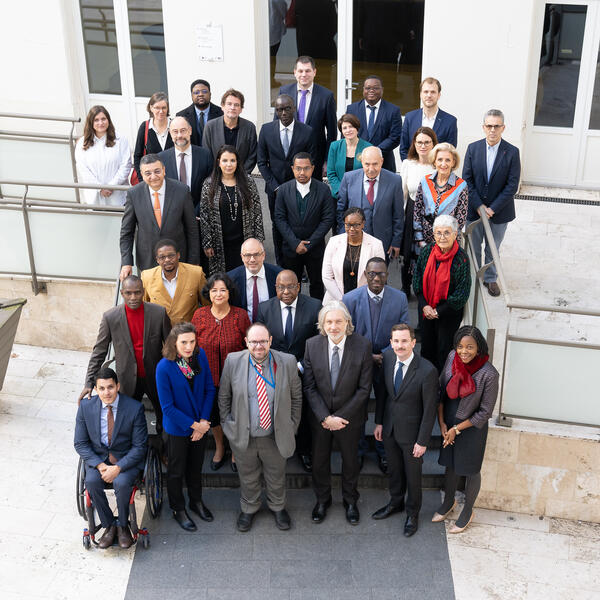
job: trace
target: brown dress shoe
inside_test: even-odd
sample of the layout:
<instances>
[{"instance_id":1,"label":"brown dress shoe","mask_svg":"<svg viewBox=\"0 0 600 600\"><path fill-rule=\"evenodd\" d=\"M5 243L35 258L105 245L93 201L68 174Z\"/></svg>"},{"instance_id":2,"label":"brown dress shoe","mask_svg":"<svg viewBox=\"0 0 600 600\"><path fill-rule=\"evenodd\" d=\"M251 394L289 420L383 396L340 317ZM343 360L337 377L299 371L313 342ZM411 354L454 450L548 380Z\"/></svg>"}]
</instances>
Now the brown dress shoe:
<instances>
[{"instance_id":1,"label":"brown dress shoe","mask_svg":"<svg viewBox=\"0 0 600 600\"><path fill-rule=\"evenodd\" d=\"M497 283L498 282L490 282L485 286L488 288L488 292L491 296L496 297L500 295L500 289Z\"/></svg>"},{"instance_id":2,"label":"brown dress shoe","mask_svg":"<svg viewBox=\"0 0 600 600\"><path fill-rule=\"evenodd\" d=\"M98 544L99 548L105 549L113 545L114 539L116 535L117 531L117 527L114 525L109 526L111 527L106 528L104 533L99 540Z\"/></svg>"},{"instance_id":3,"label":"brown dress shoe","mask_svg":"<svg viewBox=\"0 0 600 600\"><path fill-rule=\"evenodd\" d=\"M118 533L118 543L121 548L126 549L130 547L133 543L133 539L132 535L128 526L124 527L119 526L117 527Z\"/></svg>"}]
</instances>

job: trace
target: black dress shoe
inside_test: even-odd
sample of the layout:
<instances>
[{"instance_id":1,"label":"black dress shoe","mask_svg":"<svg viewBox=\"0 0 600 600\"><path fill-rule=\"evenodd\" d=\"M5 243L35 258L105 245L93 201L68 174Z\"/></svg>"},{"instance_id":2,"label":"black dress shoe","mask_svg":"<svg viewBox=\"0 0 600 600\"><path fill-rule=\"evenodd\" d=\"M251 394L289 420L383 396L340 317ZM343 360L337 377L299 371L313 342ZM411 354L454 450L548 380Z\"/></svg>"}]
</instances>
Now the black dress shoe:
<instances>
[{"instance_id":1,"label":"black dress shoe","mask_svg":"<svg viewBox=\"0 0 600 600\"><path fill-rule=\"evenodd\" d=\"M211 460L210 467L211 471L216 471L220 469L224 464L225 463L227 458L227 454L225 452L221 460L217 461Z\"/></svg>"},{"instance_id":2,"label":"black dress shoe","mask_svg":"<svg viewBox=\"0 0 600 600\"><path fill-rule=\"evenodd\" d=\"M388 465L387 461L385 457L378 456L378 464L379 468L383 474L387 474L388 469Z\"/></svg>"},{"instance_id":3,"label":"black dress shoe","mask_svg":"<svg viewBox=\"0 0 600 600\"><path fill-rule=\"evenodd\" d=\"M300 460L304 471L309 473L312 472L312 460L310 455L300 455Z\"/></svg>"},{"instance_id":4,"label":"black dress shoe","mask_svg":"<svg viewBox=\"0 0 600 600\"><path fill-rule=\"evenodd\" d=\"M277 528L281 530L289 530L291 525L291 520L289 515L285 509L278 511L272 511L275 521Z\"/></svg>"},{"instance_id":5,"label":"black dress shoe","mask_svg":"<svg viewBox=\"0 0 600 600\"><path fill-rule=\"evenodd\" d=\"M234 473L238 473L238 469L236 464L237 463L232 461L231 464L231 469Z\"/></svg>"},{"instance_id":6,"label":"black dress shoe","mask_svg":"<svg viewBox=\"0 0 600 600\"><path fill-rule=\"evenodd\" d=\"M196 513L203 521L210 522L214 520L214 518L210 510L205 506L201 500L196 502L190 501L189 506L190 510Z\"/></svg>"},{"instance_id":7,"label":"black dress shoe","mask_svg":"<svg viewBox=\"0 0 600 600\"><path fill-rule=\"evenodd\" d=\"M325 518L327 513L327 509L331 506L332 502L331 497L324 503L317 502L314 507L312 513L312 518L313 522L318 523L322 522Z\"/></svg>"},{"instance_id":8,"label":"black dress shoe","mask_svg":"<svg viewBox=\"0 0 600 600\"><path fill-rule=\"evenodd\" d=\"M100 538L98 544L99 548L105 549L113 545L115 537L117 533L117 529L116 525L111 525L110 527L106 528L104 533Z\"/></svg>"},{"instance_id":9,"label":"black dress shoe","mask_svg":"<svg viewBox=\"0 0 600 600\"><path fill-rule=\"evenodd\" d=\"M182 528L187 531L196 531L197 529L196 525L191 519L185 509L183 510L173 511L173 516Z\"/></svg>"},{"instance_id":10,"label":"black dress shoe","mask_svg":"<svg viewBox=\"0 0 600 600\"><path fill-rule=\"evenodd\" d=\"M404 528L404 536L409 537L413 536L417 532L418 526L418 516L407 516Z\"/></svg>"},{"instance_id":11,"label":"black dress shoe","mask_svg":"<svg viewBox=\"0 0 600 600\"><path fill-rule=\"evenodd\" d=\"M237 522L237 527L240 532L248 532L251 528L253 520L255 513L250 513L240 512Z\"/></svg>"},{"instance_id":12,"label":"black dress shoe","mask_svg":"<svg viewBox=\"0 0 600 600\"><path fill-rule=\"evenodd\" d=\"M394 506L391 502L389 503L372 514L372 518L376 520L384 519L396 513L402 512L404 509L404 503Z\"/></svg>"},{"instance_id":13,"label":"black dress shoe","mask_svg":"<svg viewBox=\"0 0 600 600\"><path fill-rule=\"evenodd\" d=\"M345 500L343 503L346 510L346 518L348 522L352 525L356 525L359 523L360 517L359 511L357 505L353 503L347 503Z\"/></svg>"},{"instance_id":14,"label":"black dress shoe","mask_svg":"<svg viewBox=\"0 0 600 600\"><path fill-rule=\"evenodd\" d=\"M364 455L359 455L358 459L359 465L359 471L362 471L362 469L364 465Z\"/></svg>"}]
</instances>

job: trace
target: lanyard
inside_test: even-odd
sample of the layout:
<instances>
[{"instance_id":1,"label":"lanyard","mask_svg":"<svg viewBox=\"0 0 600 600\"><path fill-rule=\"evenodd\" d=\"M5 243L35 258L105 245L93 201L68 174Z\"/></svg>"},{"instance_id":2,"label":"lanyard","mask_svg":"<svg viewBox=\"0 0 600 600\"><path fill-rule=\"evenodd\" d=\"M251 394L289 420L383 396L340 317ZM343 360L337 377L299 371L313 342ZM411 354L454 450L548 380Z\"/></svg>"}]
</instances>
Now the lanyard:
<instances>
[{"instance_id":1,"label":"lanyard","mask_svg":"<svg viewBox=\"0 0 600 600\"><path fill-rule=\"evenodd\" d=\"M260 373L253 362L249 355L249 362L253 367L256 373L263 381L274 389L275 389L275 379L273 374L272 363L271 359L272 359L271 353L269 351L269 364L271 380L265 378L262 373Z\"/></svg>"}]
</instances>

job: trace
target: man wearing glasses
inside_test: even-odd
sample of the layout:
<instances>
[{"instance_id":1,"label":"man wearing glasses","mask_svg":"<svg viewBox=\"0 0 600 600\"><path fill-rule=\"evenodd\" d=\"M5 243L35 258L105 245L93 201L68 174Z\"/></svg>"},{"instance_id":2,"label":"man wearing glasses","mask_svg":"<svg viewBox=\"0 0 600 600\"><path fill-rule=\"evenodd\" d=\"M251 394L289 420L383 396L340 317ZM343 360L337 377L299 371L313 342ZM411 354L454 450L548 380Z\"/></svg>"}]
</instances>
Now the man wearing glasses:
<instances>
[{"instance_id":1,"label":"man wearing glasses","mask_svg":"<svg viewBox=\"0 0 600 600\"><path fill-rule=\"evenodd\" d=\"M191 145L202 146L203 133L204 129L207 122L223 115L222 109L211 101L211 89L208 81L201 79L197 79L191 83L190 89L191 91L192 104L175 115L185 117L192 127Z\"/></svg>"},{"instance_id":2,"label":"man wearing glasses","mask_svg":"<svg viewBox=\"0 0 600 600\"><path fill-rule=\"evenodd\" d=\"M294 356L271 349L272 336L266 326L257 322L248 329L245 340L248 349L228 354L221 375L218 400L222 426L236 458L241 488L241 510L237 522L237 529L242 532L250 531L254 517L261 505L262 478L264 478L268 506L274 517L276 526L281 530L289 530L291 521L285 507L286 494L285 479L286 460L295 452L295 436L300 421L302 406L302 391Z\"/></svg>"}]
</instances>

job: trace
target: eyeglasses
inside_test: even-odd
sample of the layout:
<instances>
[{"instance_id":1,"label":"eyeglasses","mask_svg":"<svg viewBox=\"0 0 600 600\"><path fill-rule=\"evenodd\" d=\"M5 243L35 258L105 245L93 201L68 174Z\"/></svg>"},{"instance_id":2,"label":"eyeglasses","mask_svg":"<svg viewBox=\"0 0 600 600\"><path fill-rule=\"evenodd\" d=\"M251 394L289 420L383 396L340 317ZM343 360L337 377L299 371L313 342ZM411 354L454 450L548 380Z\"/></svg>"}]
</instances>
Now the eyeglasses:
<instances>
[{"instance_id":1,"label":"eyeglasses","mask_svg":"<svg viewBox=\"0 0 600 600\"><path fill-rule=\"evenodd\" d=\"M388 274L387 272L379 272L370 271L366 272L367 279L374 279L379 276L381 279L387 278Z\"/></svg>"},{"instance_id":2,"label":"eyeglasses","mask_svg":"<svg viewBox=\"0 0 600 600\"><path fill-rule=\"evenodd\" d=\"M487 130L493 130L497 129L500 130L500 129L504 128L504 124L496 125L488 124L484 124L484 128Z\"/></svg>"},{"instance_id":3,"label":"eyeglasses","mask_svg":"<svg viewBox=\"0 0 600 600\"><path fill-rule=\"evenodd\" d=\"M364 223L362 222L357 224L355 223L344 223L345 228L348 229L359 230L363 228L364 227Z\"/></svg>"},{"instance_id":4,"label":"eyeglasses","mask_svg":"<svg viewBox=\"0 0 600 600\"><path fill-rule=\"evenodd\" d=\"M175 253L171 253L163 255L158 255L156 258L157 262L162 262L167 260L171 260L175 258L176 258L177 254Z\"/></svg>"},{"instance_id":5,"label":"eyeglasses","mask_svg":"<svg viewBox=\"0 0 600 600\"><path fill-rule=\"evenodd\" d=\"M363 90L364 89L366 91L378 91L382 89L382 87L380 86L364 86Z\"/></svg>"},{"instance_id":6,"label":"eyeglasses","mask_svg":"<svg viewBox=\"0 0 600 600\"><path fill-rule=\"evenodd\" d=\"M264 254L264 250L260 252L256 253L245 253L241 254L242 258L248 260L254 259L258 259L260 257Z\"/></svg>"},{"instance_id":7,"label":"eyeglasses","mask_svg":"<svg viewBox=\"0 0 600 600\"><path fill-rule=\"evenodd\" d=\"M254 347L261 346L265 346L269 344L269 340L247 340L248 347L249 346Z\"/></svg>"},{"instance_id":8,"label":"eyeglasses","mask_svg":"<svg viewBox=\"0 0 600 600\"><path fill-rule=\"evenodd\" d=\"M201 95L205 95L209 93L209 90L207 89L203 89L199 90L196 90L192 92L192 95L196 96Z\"/></svg>"},{"instance_id":9,"label":"eyeglasses","mask_svg":"<svg viewBox=\"0 0 600 600\"><path fill-rule=\"evenodd\" d=\"M295 285L290 285L284 286L280 285L276 285L276 290L279 291L284 292L288 291L293 292L297 290L299 284L293 284Z\"/></svg>"},{"instance_id":10,"label":"eyeglasses","mask_svg":"<svg viewBox=\"0 0 600 600\"><path fill-rule=\"evenodd\" d=\"M305 166L304 167L295 165L294 164L293 169L294 171L303 172L309 172L312 168L313 170L313 165Z\"/></svg>"},{"instance_id":11,"label":"eyeglasses","mask_svg":"<svg viewBox=\"0 0 600 600\"><path fill-rule=\"evenodd\" d=\"M415 145L420 146L428 146L433 144L434 143L430 140L428 141L415 141Z\"/></svg>"},{"instance_id":12,"label":"eyeglasses","mask_svg":"<svg viewBox=\"0 0 600 600\"><path fill-rule=\"evenodd\" d=\"M436 230L433 234L435 238L449 238L456 234L456 232L452 231L449 232Z\"/></svg>"}]
</instances>

